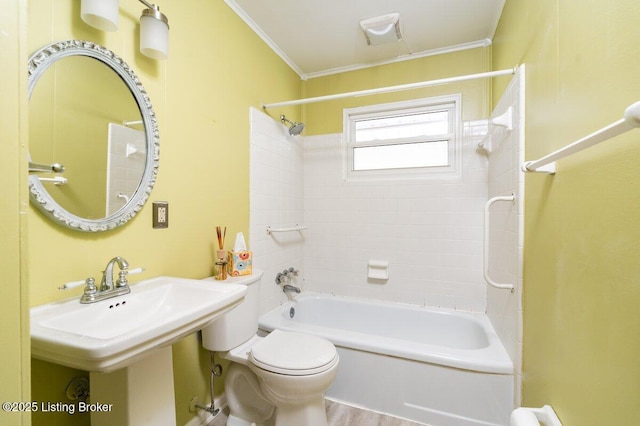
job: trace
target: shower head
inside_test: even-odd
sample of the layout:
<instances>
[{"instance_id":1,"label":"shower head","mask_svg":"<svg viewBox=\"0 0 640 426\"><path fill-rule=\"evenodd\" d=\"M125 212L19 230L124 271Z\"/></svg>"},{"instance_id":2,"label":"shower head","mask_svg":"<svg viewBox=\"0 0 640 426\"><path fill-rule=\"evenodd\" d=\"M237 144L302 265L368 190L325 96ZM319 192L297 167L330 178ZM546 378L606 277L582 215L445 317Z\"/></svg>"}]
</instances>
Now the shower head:
<instances>
[{"instance_id":1,"label":"shower head","mask_svg":"<svg viewBox=\"0 0 640 426\"><path fill-rule=\"evenodd\" d=\"M297 123L290 120L285 117L285 115L281 115L280 119L283 124L286 123L290 124L289 129L289 134L293 136L298 135L304 130L304 123Z\"/></svg>"}]
</instances>

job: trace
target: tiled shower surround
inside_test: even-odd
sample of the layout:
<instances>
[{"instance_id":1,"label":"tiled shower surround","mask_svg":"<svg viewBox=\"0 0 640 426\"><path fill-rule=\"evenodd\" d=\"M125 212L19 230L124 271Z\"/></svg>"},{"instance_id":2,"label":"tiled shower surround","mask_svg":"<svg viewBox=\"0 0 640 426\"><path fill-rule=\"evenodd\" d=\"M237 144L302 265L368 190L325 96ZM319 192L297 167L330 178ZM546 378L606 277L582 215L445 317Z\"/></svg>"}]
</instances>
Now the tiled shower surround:
<instances>
[{"instance_id":1,"label":"tiled shower surround","mask_svg":"<svg viewBox=\"0 0 640 426\"><path fill-rule=\"evenodd\" d=\"M297 285L303 286L305 233L299 232L266 234L267 227L287 227L304 222L303 209L303 169L302 138L289 136L286 128L281 124L260 111L251 108L250 165L250 248L253 252L253 267L264 271L260 293L260 314L267 312L277 306L286 299L280 288L275 284L275 275L291 267L301 270L301 274L297 279Z\"/></svg>"},{"instance_id":2,"label":"tiled shower surround","mask_svg":"<svg viewBox=\"0 0 640 426\"><path fill-rule=\"evenodd\" d=\"M484 311L486 307L486 288L482 275L483 208L487 198L487 157L476 147L487 127L486 121L464 122L462 180L425 179L353 182L343 180L341 134L290 137L284 126L257 110L252 110L251 173L251 240L257 268L266 270L267 282L271 282L271 276L289 266L299 267L303 273L298 282L305 290L472 311ZM390 274L387 281L367 279L367 265L370 260L388 261ZM275 287L263 289L261 310L268 311L284 299ZM309 229L299 232L267 235L266 226L291 226L305 224Z\"/></svg>"},{"instance_id":3,"label":"tiled shower surround","mask_svg":"<svg viewBox=\"0 0 640 426\"><path fill-rule=\"evenodd\" d=\"M304 141L304 220L309 229L305 246L305 288L312 291L474 311L484 311L486 290L482 277L482 236L483 208L487 195L487 179L486 158L475 150L479 139L471 136L472 132L484 133L487 123L465 123L463 149L463 176L461 180L427 179L371 181L344 181L343 176L343 149L340 134L306 137ZM389 280L367 279L367 265L370 260L389 262Z\"/></svg>"},{"instance_id":4,"label":"tiled shower surround","mask_svg":"<svg viewBox=\"0 0 640 426\"><path fill-rule=\"evenodd\" d=\"M463 123L462 179L414 179L346 181L343 176L343 149L340 134L289 137L286 127L260 111L251 109L251 227L250 234L255 267L266 270L261 297L261 313L270 310L286 299L273 280L277 272L291 266L301 269L298 283L304 290L471 311L485 312L490 304L496 321L506 323L514 306L517 315L519 305L508 290L488 291L483 276L483 234L484 206L489 197L519 191L518 176L512 169L519 159L518 130L512 131L516 146L509 148L514 142L502 142L510 154L498 156L510 164L491 164L491 155L478 149L478 144L487 131L487 119ZM509 257L509 271L492 262L498 279L521 280L518 244L518 213L514 217L504 212L492 222L501 228L493 231L501 239L495 252ZM389 262L389 280L379 280L367 278L367 265L370 260ZM304 231L267 235L266 227L288 227L303 224L309 228ZM491 186L489 176L504 172L505 167L515 179L515 188L509 183L500 184L502 177L495 178ZM497 328L515 341L517 332L508 326ZM499 225L503 218L509 223Z\"/></svg>"},{"instance_id":5,"label":"tiled shower surround","mask_svg":"<svg viewBox=\"0 0 640 426\"><path fill-rule=\"evenodd\" d=\"M513 203L496 203L492 209L491 223L490 270L491 276L495 281L514 284L514 292L487 286L487 314L493 326L514 363L516 376L516 404L520 404L520 388L522 368L522 313L524 222L524 173L520 170L524 160L524 97L525 66L521 65L492 113L492 117L500 116L510 107L512 111L512 130L497 127L490 137L491 149L489 155L488 198L514 193L517 200Z\"/></svg>"}]
</instances>

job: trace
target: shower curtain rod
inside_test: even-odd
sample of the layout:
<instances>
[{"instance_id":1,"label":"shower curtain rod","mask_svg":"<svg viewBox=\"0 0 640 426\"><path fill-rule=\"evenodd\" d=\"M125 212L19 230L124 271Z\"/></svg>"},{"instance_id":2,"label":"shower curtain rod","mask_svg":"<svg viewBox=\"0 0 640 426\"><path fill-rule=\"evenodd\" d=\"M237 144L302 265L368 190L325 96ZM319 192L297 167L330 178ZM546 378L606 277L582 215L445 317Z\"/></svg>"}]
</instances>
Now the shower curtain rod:
<instances>
[{"instance_id":1,"label":"shower curtain rod","mask_svg":"<svg viewBox=\"0 0 640 426\"><path fill-rule=\"evenodd\" d=\"M488 78L506 75L511 75L515 74L517 67L510 69L466 75L427 81L391 86L380 88L363 90L330 95L273 103L267 104L263 104L263 109L286 106L307 104L351 97L365 96L391 92L409 90L450 83L484 78Z\"/></svg>"}]
</instances>

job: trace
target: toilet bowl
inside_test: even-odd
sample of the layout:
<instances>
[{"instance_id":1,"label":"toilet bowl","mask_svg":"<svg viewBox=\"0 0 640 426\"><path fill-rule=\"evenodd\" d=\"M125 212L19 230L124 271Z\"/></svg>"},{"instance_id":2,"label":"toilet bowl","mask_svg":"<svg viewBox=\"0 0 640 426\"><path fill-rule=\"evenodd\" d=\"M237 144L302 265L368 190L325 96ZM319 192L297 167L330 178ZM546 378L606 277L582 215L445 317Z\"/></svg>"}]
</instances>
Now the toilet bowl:
<instances>
[{"instance_id":1,"label":"toilet bowl","mask_svg":"<svg viewBox=\"0 0 640 426\"><path fill-rule=\"evenodd\" d=\"M241 364L235 363L231 363L227 371L225 382L227 403L229 408L229 414L226 425L228 426L267 425L269 420L273 418L275 407L261 390L258 378L249 368Z\"/></svg>"},{"instance_id":2,"label":"toilet bowl","mask_svg":"<svg viewBox=\"0 0 640 426\"><path fill-rule=\"evenodd\" d=\"M329 388L336 376L339 359L335 346L328 340L301 333L276 330L263 337L256 335L258 320L258 296L261 271L249 277L232 278L233 282L248 285L248 291L242 303L202 330L203 347L211 351L219 352L221 357L231 361L225 382L225 387L230 413L227 426L273 425L280 426L302 425L309 426L327 426L324 402L324 392Z\"/></svg>"},{"instance_id":3,"label":"toilet bowl","mask_svg":"<svg viewBox=\"0 0 640 426\"><path fill-rule=\"evenodd\" d=\"M245 344L219 355L232 362L229 371L232 376L231 381L227 375L225 390L229 401L230 415L236 421L233 425L267 424L272 414L276 426L287 425L327 426L324 402L324 393L332 383L337 373L338 357L335 348L329 341L305 334L276 330L265 337L254 336ZM264 405L265 400L270 402L275 411L267 409ZM243 420L247 423L237 422L238 418Z\"/></svg>"}]
</instances>

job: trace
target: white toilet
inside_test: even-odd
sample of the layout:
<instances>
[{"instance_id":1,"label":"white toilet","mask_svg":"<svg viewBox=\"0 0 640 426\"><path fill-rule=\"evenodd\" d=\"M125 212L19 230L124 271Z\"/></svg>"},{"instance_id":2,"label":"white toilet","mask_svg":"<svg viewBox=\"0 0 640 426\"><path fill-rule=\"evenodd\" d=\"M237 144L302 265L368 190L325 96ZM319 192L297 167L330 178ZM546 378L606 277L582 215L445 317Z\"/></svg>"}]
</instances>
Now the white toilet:
<instances>
[{"instance_id":1,"label":"white toilet","mask_svg":"<svg viewBox=\"0 0 640 426\"><path fill-rule=\"evenodd\" d=\"M202 330L203 347L211 351L220 352L220 356L231 361L225 380L225 391L230 411L227 426L274 425L279 426L304 425L309 426L327 426L324 402L324 393L332 383L337 373L338 357L335 346L327 340L312 335L276 330L264 337L257 336L258 318L259 285L262 272L254 270L253 275L244 277L231 277L227 282L246 285L248 291L242 303Z\"/></svg>"}]
</instances>

